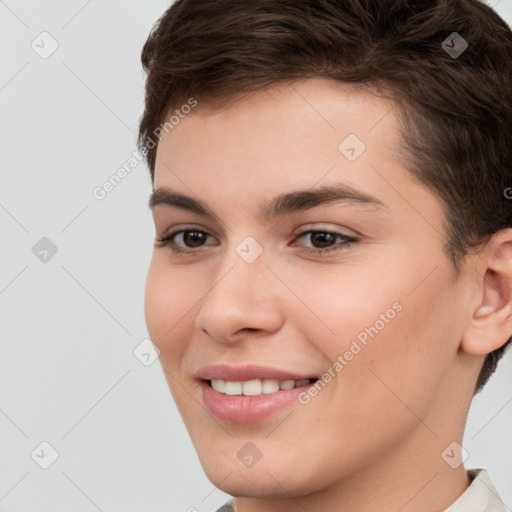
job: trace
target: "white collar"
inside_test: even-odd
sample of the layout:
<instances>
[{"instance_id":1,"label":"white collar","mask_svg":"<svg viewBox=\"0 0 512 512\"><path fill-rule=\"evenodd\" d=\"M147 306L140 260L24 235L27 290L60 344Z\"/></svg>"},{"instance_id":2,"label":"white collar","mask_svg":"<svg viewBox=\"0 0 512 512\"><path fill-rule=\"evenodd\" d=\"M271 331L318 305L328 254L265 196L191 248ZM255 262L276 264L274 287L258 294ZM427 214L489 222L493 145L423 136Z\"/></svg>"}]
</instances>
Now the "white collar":
<instances>
[{"instance_id":1,"label":"white collar","mask_svg":"<svg viewBox=\"0 0 512 512\"><path fill-rule=\"evenodd\" d=\"M494 487L485 469L469 469L468 475L472 481L466 491L451 505L443 512L506 512L505 506L498 493Z\"/></svg>"}]
</instances>

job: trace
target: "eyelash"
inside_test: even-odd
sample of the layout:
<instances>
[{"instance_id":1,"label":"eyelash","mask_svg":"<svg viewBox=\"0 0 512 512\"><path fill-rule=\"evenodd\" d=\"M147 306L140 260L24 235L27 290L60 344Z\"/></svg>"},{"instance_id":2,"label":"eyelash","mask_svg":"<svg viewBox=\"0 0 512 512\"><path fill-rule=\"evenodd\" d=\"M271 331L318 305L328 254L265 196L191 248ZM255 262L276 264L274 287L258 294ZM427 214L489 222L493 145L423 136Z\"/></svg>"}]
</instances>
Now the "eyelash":
<instances>
[{"instance_id":1,"label":"eyelash","mask_svg":"<svg viewBox=\"0 0 512 512\"><path fill-rule=\"evenodd\" d=\"M296 235L296 239L302 238L306 235L311 234L326 233L342 239L342 243L329 247L321 249L304 247L300 248L300 252L309 255L321 256L334 251L339 251L352 246L353 245L358 242L358 239L336 232L327 230L308 230ZM176 244L173 240L175 236L181 233L193 232L200 233L208 236L208 233L200 229L181 229L156 238L155 243L155 247L161 248L164 247L168 247L173 254L180 255L187 255L198 252L194 249L184 249L176 245Z\"/></svg>"}]
</instances>

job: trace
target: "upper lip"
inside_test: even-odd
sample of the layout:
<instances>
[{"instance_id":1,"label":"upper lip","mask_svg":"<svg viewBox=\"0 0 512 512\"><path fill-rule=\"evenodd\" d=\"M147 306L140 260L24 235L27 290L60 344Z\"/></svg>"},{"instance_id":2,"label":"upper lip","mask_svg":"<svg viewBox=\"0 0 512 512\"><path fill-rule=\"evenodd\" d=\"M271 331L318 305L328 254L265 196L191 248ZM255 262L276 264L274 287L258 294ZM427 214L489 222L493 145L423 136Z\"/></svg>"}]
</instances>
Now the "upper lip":
<instances>
[{"instance_id":1,"label":"upper lip","mask_svg":"<svg viewBox=\"0 0 512 512\"><path fill-rule=\"evenodd\" d=\"M216 364L203 367L195 373L195 377L199 379L209 380L213 379L237 382L258 379L293 380L307 379L316 377L295 372L256 365L233 366L225 364Z\"/></svg>"}]
</instances>

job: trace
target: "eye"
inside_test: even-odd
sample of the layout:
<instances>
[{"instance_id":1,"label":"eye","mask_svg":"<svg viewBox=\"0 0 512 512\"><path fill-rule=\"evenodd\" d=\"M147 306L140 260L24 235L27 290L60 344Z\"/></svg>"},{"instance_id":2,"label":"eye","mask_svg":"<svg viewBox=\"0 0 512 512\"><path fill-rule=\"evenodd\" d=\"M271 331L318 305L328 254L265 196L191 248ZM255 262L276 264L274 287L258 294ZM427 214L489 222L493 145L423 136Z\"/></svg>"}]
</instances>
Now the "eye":
<instances>
[{"instance_id":1,"label":"eye","mask_svg":"<svg viewBox=\"0 0 512 512\"><path fill-rule=\"evenodd\" d=\"M155 247L167 247L174 253L188 253L197 252L194 249L202 246L205 241L209 237L214 238L204 231L199 229L183 229L168 233L156 238L155 243ZM175 239L182 244L180 245L176 243Z\"/></svg>"},{"instance_id":2,"label":"eye","mask_svg":"<svg viewBox=\"0 0 512 512\"><path fill-rule=\"evenodd\" d=\"M296 235L297 239L301 239L309 237L313 246L314 247L306 247L302 246L300 250L307 254L323 255L335 251L339 251L347 248L359 241L355 238L336 232L324 230L308 230ZM335 240L341 240L336 245L330 245L337 241ZM321 247L315 247L315 245L319 245Z\"/></svg>"},{"instance_id":3,"label":"eye","mask_svg":"<svg viewBox=\"0 0 512 512\"><path fill-rule=\"evenodd\" d=\"M295 240L310 238L312 246L300 246L299 250L303 253L313 255L321 255L345 249L356 243L358 239L336 232L325 230L309 230L301 233L297 234ZM206 232L200 229L182 229L167 233L155 239L155 247L168 247L171 252L175 254L189 254L198 253L197 249L203 246L208 239L213 237Z\"/></svg>"}]
</instances>

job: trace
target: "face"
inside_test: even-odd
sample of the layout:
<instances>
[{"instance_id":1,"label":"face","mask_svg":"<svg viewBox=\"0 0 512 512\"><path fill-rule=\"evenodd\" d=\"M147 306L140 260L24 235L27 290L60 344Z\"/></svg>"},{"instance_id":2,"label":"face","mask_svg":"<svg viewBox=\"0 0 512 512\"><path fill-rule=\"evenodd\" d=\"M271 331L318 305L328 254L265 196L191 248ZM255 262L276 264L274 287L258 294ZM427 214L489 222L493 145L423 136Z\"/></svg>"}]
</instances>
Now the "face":
<instances>
[{"instance_id":1,"label":"face","mask_svg":"<svg viewBox=\"0 0 512 512\"><path fill-rule=\"evenodd\" d=\"M306 495L401 459L409 464L429 464L453 438L455 428L446 417L454 386L469 386L457 373L459 340L467 318L468 296L464 275L456 282L451 264L444 252L443 210L434 193L414 179L398 155L399 127L391 102L323 77L276 86L241 98L222 110L201 110L184 117L159 143L155 169L153 213L157 237L167 239L155 247L147 279L145 313L150 336L160 351L160 359L171 391L208 477L229 494L248 496Z\"/></svg>"}]
</instances>

